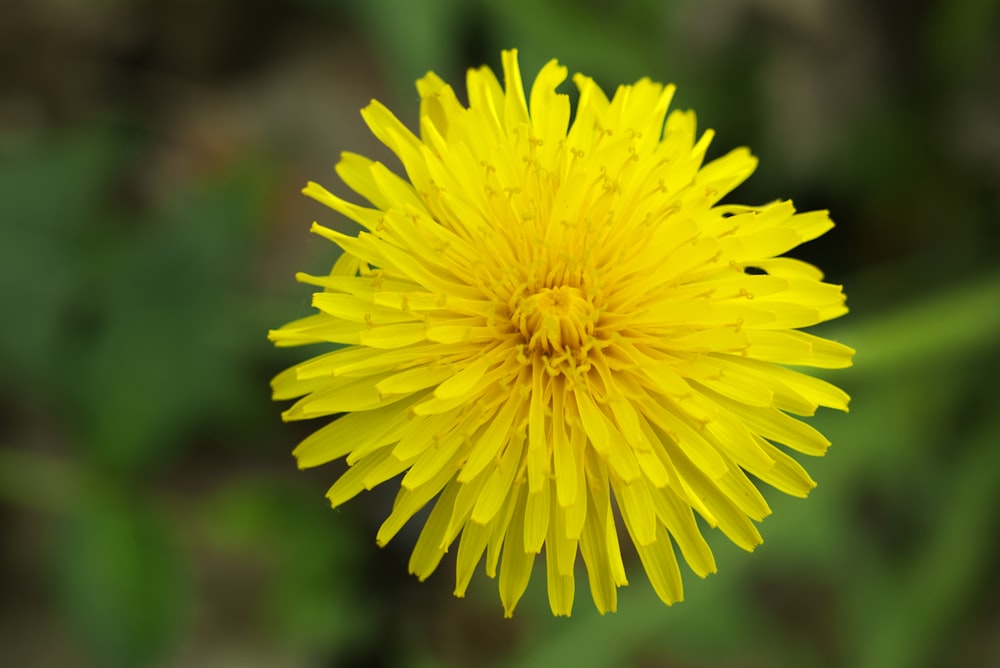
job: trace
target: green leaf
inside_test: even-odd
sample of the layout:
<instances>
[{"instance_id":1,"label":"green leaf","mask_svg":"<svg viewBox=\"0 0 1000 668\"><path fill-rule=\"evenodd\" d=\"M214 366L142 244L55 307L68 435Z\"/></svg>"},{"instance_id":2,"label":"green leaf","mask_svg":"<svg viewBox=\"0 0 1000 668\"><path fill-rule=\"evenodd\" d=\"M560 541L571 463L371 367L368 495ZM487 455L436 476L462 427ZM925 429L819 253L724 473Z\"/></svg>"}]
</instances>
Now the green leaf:
<instances>
[{"instance_id":1,"label":"green leaf","mask_svg":"<svg viewBox=\"0 0 1000 668\"><path fill-rule=\"evenodd\" d=\"M307 492L305 486L274 480L246 478L228 485L212 496L200 514L207 522L220 546L242 561L264 564L258 579L257 607L251 612L263 629L273 634L275 642L289 648L313 654L335 655L368 642L374 628L373 611L362 589L364 577L358 542L352 536L342 514L330 512L328 505Z\"/></svg>"},{"instance_id":2,"label":"green leaf","mask_svg":"<svg viewBox=\"0 0 1000 668\"><path fill-rule=\"evenodd\" d=\"M4 239L0 246L0 309L8 326L0 328L0 364L4 369L5 380L18 385L19 391L44 392L47 385L58 384L62 373L60 351L72 333L67 317L75 306L85 263L81 252L109 186L112 171L122 147L103 130L91 129L50 135L44 138L5 139L0 146L0 220L4 221Z\"/></svg>"},{"instance_id":3,"label":"green leaf","mask_svg":"<svg viewBox=\"0 0 1000 668\"><path fill-rule=\"evenodd\" d=\"M95 665L127 668L152 664L176 644L189 604L190 584L183 569L179 549L162 516L128 491L110 486L93 485L84 494L65 521L58 539L55 565L61 603L70 623L93 658Z\"/></svg>"},{"instance_id":4,"label":"green leaf","mask_svg":"<svg viewBox=\"0 0 1000 668\"><path fill-rule=\"evenodd\" d=\"M245 361L255 349L266 350L263 335L265 327L254 308L245 282L253 234L261 218L259 188L252 174L237 174L228 179L179 194L166 209L145 220L128 236L115 242L103 284L94 299L103 324L91 339L78 347L81 372L70 378L76 391L76 401L82 415L88 452L103 464L124 469L147 468L181 454L191 434L203 425L230 416L245 421L260 414L244 410L258 393L250 390L259 382Z\"/></svg>"}]
</instances>

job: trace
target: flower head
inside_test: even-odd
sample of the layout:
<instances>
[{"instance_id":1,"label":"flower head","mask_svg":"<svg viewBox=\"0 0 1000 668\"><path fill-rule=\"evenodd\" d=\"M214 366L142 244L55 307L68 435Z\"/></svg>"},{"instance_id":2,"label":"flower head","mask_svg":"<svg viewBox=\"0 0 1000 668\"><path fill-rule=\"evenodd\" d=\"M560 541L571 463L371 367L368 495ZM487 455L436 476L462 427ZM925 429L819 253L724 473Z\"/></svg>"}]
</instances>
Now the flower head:
<instances>
[{"instance_id":1,"label":"flower head","mask_svg":"<svg viewBox=\"0 0 1000 668\"><path fill-rule=\"evenodd\" d=\"M833 227L826 212L797 213L787 200L758 207L718 203L753 171L756 161L743 147L703 165L712 131L696 136L694 113L667 110L674 89L645 79L618 89L610 100L592 80L578 74L579 104L572 122L569 98L555 91L568 72L553 60L542 68L526 98L514 50L503 53L504 86L487 67L468 71L468 107L432 72L416 83L422 101L418 136L376 101L361 112L372 132L400 158L407 178L359 155L345 153L335 170L370 206L353 205L311 182L303 192L361 225L363 232L348 235L314 223L312 230L344 251L328 276L297 275L299 280L322 289L312 297L317 313L269 332L277 346L330 342L341 346L286 370L272 381L275 399L299 398L282 416L287 420L336 416L295 448L301 468L345 457L349 468L327 493L333 506L401 475L394 507L376 536L383 546L426 504L434 504L412 553L409 570L424 580L457 540L456 595L462 596L483 555L488 576L497 576L503 609L510 616L524 591L537 556L543 552L552 613L571 613L577 555L582 555L594 603L601 612L616 609L616 588L628 584L619 540L630 539L655 591L668 604L683 598L675 547L699 577L716 569L695 515L749 551L762 541L755 524L771 512L751 476L791 495L805 496L815 483L786 450L821 456L829 443L820 433L789 415L812 415L819 405L846 410L849 397L835 386L783 366L847 367L852 349L798 330L847 313L841 288L824 282L815 266L779 255Z\"/></svg>"}]
</instances>

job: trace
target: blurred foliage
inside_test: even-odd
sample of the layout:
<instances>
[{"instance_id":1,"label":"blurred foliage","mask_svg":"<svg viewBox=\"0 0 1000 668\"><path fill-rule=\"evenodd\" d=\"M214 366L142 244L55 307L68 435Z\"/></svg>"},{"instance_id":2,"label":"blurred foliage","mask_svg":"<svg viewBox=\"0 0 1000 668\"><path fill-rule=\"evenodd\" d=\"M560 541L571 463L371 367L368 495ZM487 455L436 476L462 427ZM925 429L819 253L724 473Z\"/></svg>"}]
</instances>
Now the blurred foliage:
<instances>
[{"instance_id":1,"label":"blurred foliage","mask_svg":"<svg viewBox=\"0 0 1000 668\"><path fill-rule=\"evenodd\" d=\"M1000 322L1000 79L1000 4L989 0L920 3L662 2L299 0L293 3L17 1L0 13L0 222L0 313L0 518L5 538L0 554L0 664L42 666L755 666L992 666L1000 663L997 561L1000 557L1000 425L995 408ZM677 106L697 109L701 125L718 130L714 152L747 143L763 160L737 197L750 203L791 196L802 209L830 208L839 227L799 252L846 286L853 313L824 332L859 349L855 368L830 376L853 395L850 415L818 415L814 422L835 443L827 457L805 463L820 485L806 501L768 494L775 513L761 525L766 542L751 558L712 533L720 572L703 581L686 573L687 601L663 608L636 567L617 614L598 616L581 586L573 618L552 620L537 572L514 621L502 620L493 582L477 576L465 601L450 597L449 560L422 585L404 573L412 532L379 551L372 538L393 494L381 489L334 514L321 498L337 467L298 473L288 452L310 426L281 425L266 382L294 356L270 349L264 331L308 311L308 292L291 281L296 269L323 270L330 248L305 234L311 216L341 224L296 194L306 179L333 182L329 169L340 150L376 151L356 111L377 95L411 123L417 106L412 81L432 68L461 89L465 67L498 63L500 48L519 47L525 73L554 57L610 87L645 76L678 83Z\"/></svg>"},{"instance_id":2,"label":"blurred foliage","mask_svg":"<svg viewBox=\"0 0 1000 668\"><path fill-rule=\"evenodd\" d=\"M55 546L55 574L62 606L89 654L108 666L128 666L147 665L178 641L182 621L190 605L190 595L185 560L166 517L150 508L143 499L119 490L114 481L95 481L75 499Z\"/></svg>"}]
</instances>

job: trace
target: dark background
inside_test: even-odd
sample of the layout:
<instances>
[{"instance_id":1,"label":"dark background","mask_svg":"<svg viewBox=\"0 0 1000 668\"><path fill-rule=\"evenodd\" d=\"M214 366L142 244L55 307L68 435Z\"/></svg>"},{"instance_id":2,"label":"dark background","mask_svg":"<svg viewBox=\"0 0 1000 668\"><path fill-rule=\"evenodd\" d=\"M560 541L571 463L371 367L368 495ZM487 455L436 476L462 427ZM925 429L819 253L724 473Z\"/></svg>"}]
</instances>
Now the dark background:
<instances>
[{"instance_id":1,"label":"dark background","mask_svg":"<svg viewBox=\"0 0 1000 668\"><path fill-rule=\"evenodd\" d=\"M4 666L284 666L333 667L570 666L723 667L1000 665L1000 412L997 407L1000 360L1000 4L991 0L579 2L565 0L269 1L5 0L0 10L0 656ZM298 473L289 451L315 425L282 425L269 396L269 377L309 351L274 351L265 331L309 312L309 290L293 282L294 270L322 272L333 262L333 246L306 233L313 218L337 227L347 223L298 193L310 178L344 193L331 169L343 149L386 159L357 112L376 96L412 126L417 116L414 80L432 68L464 94L464 68L485 63L499 70L499 50L517 46L526 83L549 57L595 77L607 90L644 76L679 84L673 107L696 109L701 127L717 130L712 156L746 144L762 159L758 171L733 199L756 204L790 196L800 209L829 208L839 227L796 252L845 285L853 313L820 331L857 347L856 367L829 376L854 396L850 415L822 414L813 421L835 443L826 458L805 462L819 486L806 502L768 493L775 513L761 525L766 543L749 556L711 534L721 572L703 581L686 571L686 602L667 608L658 602L636 562L616 615L597 616L581 574L573 618L551 619L539 569L513 620L503 620L495 583L479 573L466 600L452 598L453 560L422 585L405 573L413 530L380 551L373 538L394 491L376 490L331 513L322 495L342 465Z\"/></svg>"}]
</instances>

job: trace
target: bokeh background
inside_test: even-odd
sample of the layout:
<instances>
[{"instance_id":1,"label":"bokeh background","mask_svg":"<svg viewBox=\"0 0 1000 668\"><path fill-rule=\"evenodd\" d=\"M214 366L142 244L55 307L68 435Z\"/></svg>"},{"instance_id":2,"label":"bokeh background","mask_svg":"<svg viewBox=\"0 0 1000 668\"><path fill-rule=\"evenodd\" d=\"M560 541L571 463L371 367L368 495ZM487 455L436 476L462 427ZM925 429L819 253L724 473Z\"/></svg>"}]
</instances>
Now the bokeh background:
<instances>
[{"instance_id":1,"label":"bokeh background","mask_svg":"<svg viewBox=\"0 0 1000 668\"><path fill-rule=\"evenodd\" d=\"M799 666L1000 666L1000 344L1000 3L990 0L723 0L695 1L443 0L4 0L0 16L0 665L47 667L289 667L628 666L689 668ZM806 502L768 493L775 513L761 525L765 543L749 556L712 534L720 571L703 582L685 571L686 601L669 608L660 605L636 563L616 614L597 615L582 580L572 619L550 618L540 568L513 620L503 620L494 582L479 574L466 600L452 598L453 560L423 584L405 573L414 531L379 550L373 536L392 499L392 489L374 491L333 513L323 498L341 465L299 473L289 452L314 425L283 425L269 399L269 378L308 351L271 349L265 331L309 312L309 290L293 282L294 270L325 271L334 246L306 233L311 220L347 224L298 193L308 179L339 188L332 167L343 149L389 159L367 132L357 111L376 96L411 124L416 117L415 79L431 68L463 90L465 67L499 63L499 50L518 46L527 80L549 57L593 76L607 89L646 76L680 85L674 106L697 110L701 126L717 130L713 153L749 144L762 164L735 199L752 204L790 196L801 209L829 208L839 227L796 252L845 285L853 313L821 331L858 348L855 368L830 376L854 396L850 415L822 414L813 421L835 443L826 458L805 463L820 485Z\"/></svg>"}]
</instances>

